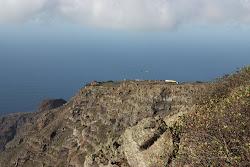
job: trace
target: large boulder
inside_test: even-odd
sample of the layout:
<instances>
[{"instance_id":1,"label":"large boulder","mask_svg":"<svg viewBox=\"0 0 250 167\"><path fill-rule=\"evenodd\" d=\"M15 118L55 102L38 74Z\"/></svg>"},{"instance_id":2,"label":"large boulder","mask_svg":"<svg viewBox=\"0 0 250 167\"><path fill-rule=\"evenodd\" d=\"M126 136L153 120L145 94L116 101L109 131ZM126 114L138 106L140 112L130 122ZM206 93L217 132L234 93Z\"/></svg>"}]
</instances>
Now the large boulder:
<instances>
[{"instance_id":1,"label":"large boulder","mask_svg":"<svg viewBox=\"0 0 250 167\"><path fill-rule=\"evenodd\" d=\"M66 101L62 99L45 99L39 104L38 109L39 112L49 110L54 109L61 106L66 103Z\"/></svg>"},{"instance_id":2,"label":"large boulder","mask_svg":"<svg viewBox=\"0 0 250 167\"><path fill-rule=\"evenodd\" d=\"M93 155L87 156L83 167L118 167L116 166L125 167L147 167L151 166L150 157L152 155L155 153L163 153L167 142L170 146L173 143L172 134L163 120L158 118L145 118L136 125L132 127L126 129L126 131L117 139L110 139L105 146L103 146L97 151ZM169 146L169 152L173 152L173 148Z\"/></svg>"}]
</instances>

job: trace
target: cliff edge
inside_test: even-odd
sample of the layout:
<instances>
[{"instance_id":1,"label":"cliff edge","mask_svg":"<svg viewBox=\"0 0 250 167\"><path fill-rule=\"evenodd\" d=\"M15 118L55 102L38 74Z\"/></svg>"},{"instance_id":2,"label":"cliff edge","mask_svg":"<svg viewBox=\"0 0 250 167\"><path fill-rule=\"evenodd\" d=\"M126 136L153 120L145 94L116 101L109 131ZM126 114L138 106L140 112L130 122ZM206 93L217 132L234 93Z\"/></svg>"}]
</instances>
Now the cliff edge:
<instances>
[{"instance_id":1,"label":"cliff edge","mask_svg":"<svg viewBox=\"0 0 250 167\"><path fill-rule=\"evenodd\" d=\"M153 83L137 81L122 81L104 84L97 86L84 86L71 100L57 108L44 108L38 112L33 113L17 114L0 117L0 167L23 166L58 166L85 167L118 166L143 167L150 166L150 156L156 152L163 152L163 142L175 143L179 140L170 128L178 117L193 110L196 103L202 96L207 87L206 83L199 84L197 83L175 84ZM171 147L173 155L177 148ZM171 164L171 155L168 160Z\"/></svg>"}]
</instances>

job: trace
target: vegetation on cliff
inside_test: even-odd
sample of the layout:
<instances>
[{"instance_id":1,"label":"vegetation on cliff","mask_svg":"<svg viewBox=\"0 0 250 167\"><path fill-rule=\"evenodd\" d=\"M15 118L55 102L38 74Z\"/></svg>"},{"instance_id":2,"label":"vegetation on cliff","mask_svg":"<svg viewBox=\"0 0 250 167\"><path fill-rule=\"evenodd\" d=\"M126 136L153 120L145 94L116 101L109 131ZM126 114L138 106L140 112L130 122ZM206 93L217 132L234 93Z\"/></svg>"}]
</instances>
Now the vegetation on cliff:
<instances>
[{"instance_id":1,"label":"vegetation on cliff","mask_svg":"<svg viewBox=\"0 0 250 167\"><path fill-rule=\"evenodd\" d=\"M96 167L100 166L115 167L150 167L150 160L157 166L249 166L249 67L245 67L234 74L225 76L212 83L193 83L175 84L155 83L136 81L122 81L107 83L97 86L85 86L68 102L57 108L53 109L46 106L38 109L39 112L9 115L0 118L0 163L0 167L21 166L49 166ZM153 153L159 153L150 158Z\"/></svg>"},{"instance_id":2,"label":"vegetation on cliff","mask_svg":"<svg viewBox=\"0 0 250 167\"><path fill-rule=\"evenodd\" d=\"M250 123L249 103L250 99L249 95L250 89L249 85L250 77L250 71L249 66L241 69L230 75L225 75L211 84L205 97L197 104L196 109L192 114L184 115L180 118L172 128L174 134L178 133L177 137L180 139L180 143L173 143L173 146L166 145L166 149L165 154L159 155L154 162L154 166L169 166L169 156L174 154L168 151L170 147L174 147L179 151L174 153L175 161L175 166L182 166L186 165L193 166L250 166L250 129L249 131Z\"/></svg>"}]
</instances>

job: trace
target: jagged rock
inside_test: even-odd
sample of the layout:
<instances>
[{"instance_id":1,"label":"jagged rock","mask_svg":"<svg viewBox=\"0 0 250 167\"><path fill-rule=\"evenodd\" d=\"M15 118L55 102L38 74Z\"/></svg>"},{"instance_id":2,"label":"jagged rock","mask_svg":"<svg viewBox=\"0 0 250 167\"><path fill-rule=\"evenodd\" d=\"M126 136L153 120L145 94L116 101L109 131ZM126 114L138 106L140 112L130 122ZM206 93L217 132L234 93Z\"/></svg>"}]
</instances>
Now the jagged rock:
<instances>
[{"instance_id":1,"label":"jagged rock","mask_svg":"<svg viewBox=\"0 0 250 167\"><path fill-rule=\"evenodd\" d=\"M18 114L12 114L1 117L0 118L0 153L6 149L11 149L16 147L16 145L21 144L23 140L21 136L23 135L21 134L25 134L28 132L24 129L27 128L28 131L35 128L34 126L30 127L27 127L29 123L32 123L35 118L35 113L20 113ZM13 142L10 142L15 138L17 139ZM9 143L8 144L8 145L5 144Z\"/></svg>"},{"instance_id":2,"label":"jagged rock","mask_svg":"<svg viewBox=\"0 0 250 167\"><path fill-rule=\"evenodd\" d=\"M155 120L152 118L148 118L141 121L133 128L132 129L132 135L133 141L135 141L140 150L144 150L151 146L166 130L167 127L164 121L160 119L159 120Z\"/></svg>"},{"instance_id":3,"label":"jagged rock","mask_svg":"<svg viewBox=\"0 0 250 167\"><path fill-rule=\"evenodd\" d=\"M189 111L195 105L195 99L202 95L203 90L207 86L202 84L196 85L191 84L175 85L167 85L163 83L153 83L129 81L124 81L120 82L115 82L98 86L91 86L83 87L70 101L66 103L62 99L61 107L50 110L55 106L52 101L48 100L43 101L39 107L39 112L31 113L24 115L20 114L13 117L0 117L0 144L4 150L0 155L0 167L9 167L17 164L24 167L35 166L48 166L99 167L109 166L116 167L145 167L150 166L149 161L150 155L157 152L161 153L164 141L170 144L174 142L173 135L167 125L171 125L178 116ZM169 149L171 153L175 149L171 147ZM16 131L10 130L13 126Z\"/></svg>"},{"instance_id":4,"label":"jagged rock","mask_svg":"<svg viewBox=\"0 0 250 167\"><path fill-rule=\"evenodd\" d=\"M163 120L161 119L147 118L145 119L144 119L135 126L126 130L124 134L121 137L123 144L121 147L128 161L128 163L131 167L135 166L140 167L145 167L150 166L150 155L154 153L159 153L163 152L164 147L163 146L165 141L172 142L172 137L171 132L167 131L167 127Z\"/></svg>"},{"instance_id":5,"label":"jagged rock","mask_svg":"<svg viewBox=\"0 0 250 167\"><path fill-rule=\"evenodd\" d=\"M115 140L108 140L107 144L93 154L87 157L85 162L84 167L91 167L105 165L110 167L114 166L118 166L145 167L150 166L150 155L157 152L160 153L164 151L163 143L167 142L172 145L173 141L173 137L170 131L163 120L159 118L158 119L150 118L145 118L136 125L128 129L123 133L119 139ZM172 147L168 149L173 149Z\"/></svg>"},{"instance_id":6,"label":"jagged rock","mask_svg":"<svg viewBox=\"0 0 250 167\"><path fill-rule=\"evenodd\" d=\"M38 109L38 111L42 112L40 111L42 111L54 109L61 106L66 103L66 101L62 99L45 99L39 104Z\"/></svg>"}]
</instances>

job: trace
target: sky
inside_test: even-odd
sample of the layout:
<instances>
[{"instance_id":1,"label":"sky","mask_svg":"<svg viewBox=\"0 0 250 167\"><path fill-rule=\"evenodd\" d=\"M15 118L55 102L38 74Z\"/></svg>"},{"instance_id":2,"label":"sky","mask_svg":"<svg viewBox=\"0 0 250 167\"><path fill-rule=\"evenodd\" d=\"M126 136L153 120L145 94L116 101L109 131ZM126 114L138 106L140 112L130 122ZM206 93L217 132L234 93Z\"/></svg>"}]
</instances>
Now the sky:
<instances>
[{"instance_id":1,"label":"sky","mask_svg":"<svg viewBox=\"0 0 250 167\"><path fill-rule=\"evenodd\" d=\"M43 22L50 21L56 18L61 18L71 22L85 24L90 24L96 26L118 29L145 31L164 30L172 30L183 24L207 23L212 24L248 24L250 21L250 0L168 0L69 0L0 0L0 23L17 22L31 21L38 22Z\"/></svg>"},{"instance_id":2,"label":"sky","mask_svg":"<svg viewBox=\"0 0 250 167\"><path fill-rule=\"evenodd\" d=\"M250 59L250 0L0 0L0 114L14 112L35 110L40 101L45 98L62 98L69 100L85 83L97 80L101 81L110 80L122 80L126 78L163 79L172 79L180 82L199 81L211 81L215 78L221 76L225 73L232 73L238 67L249 65ZM142 74L141 71L150 71Z\"/></svg>"}]
</instances>

